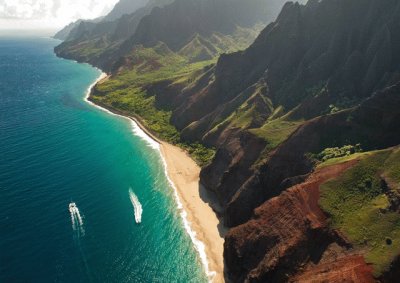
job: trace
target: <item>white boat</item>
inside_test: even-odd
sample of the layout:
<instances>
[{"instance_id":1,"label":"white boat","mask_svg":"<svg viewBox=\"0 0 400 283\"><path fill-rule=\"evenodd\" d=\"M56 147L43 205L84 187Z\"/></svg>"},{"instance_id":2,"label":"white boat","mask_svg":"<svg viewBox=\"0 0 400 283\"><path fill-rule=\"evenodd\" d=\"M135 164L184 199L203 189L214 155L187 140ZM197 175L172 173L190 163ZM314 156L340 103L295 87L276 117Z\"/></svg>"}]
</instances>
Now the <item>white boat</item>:
<instances>
[{"instance_id":1,"label":"white boat","mask_svg":"<svg viewBox=\"0 0 400 283\"><path fill-rule=\"evenodd\" d=\"M73 202L69 204L69 210L70 212L74 212L75 211L77 207L76 208L76 203Z\"/></svg>"}]
</instances>

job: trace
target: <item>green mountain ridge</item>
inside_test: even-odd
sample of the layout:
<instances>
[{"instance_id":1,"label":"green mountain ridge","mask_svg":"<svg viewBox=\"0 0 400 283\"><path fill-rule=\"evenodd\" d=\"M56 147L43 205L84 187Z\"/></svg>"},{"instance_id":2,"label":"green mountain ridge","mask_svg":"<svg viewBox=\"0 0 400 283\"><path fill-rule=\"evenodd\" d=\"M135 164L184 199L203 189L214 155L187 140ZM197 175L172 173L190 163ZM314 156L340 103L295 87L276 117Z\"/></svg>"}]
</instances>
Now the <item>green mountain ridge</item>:
<instances>
[{"instance_id":1,"label":"green mountain ridge","mask_svg":"<svg viewBox=\"0 0 400 283\"><path fill-rule=\"evenodd\" d=\"M119 68L115 65L131 52L135 45L142 45L146 47L156 46L160 42L164 42L172 51L177 52L188 44L195 35L199 34L203 40L212 43L213 47L197 46L203 54L198 60L211 56L216 56L221 53L235 51L246 47L254 40L262 26L275 18L284 0L252 0L246 3L238 0L201 0L197 1L191 0L174 1L170 0L151 0L144 7L140 8L130 15L124 15L117 20L110 22L101 22L97 24L82 22L70 32L70 36L55 49L56 54L62 57L90 63L108 72L113 72ZM105 43L99 47L97 43ZM218 52L212 51L217 48Z\"/></svg>"},{"instance_id":2,"label":"green mountain ridge","mask_svg":"<svg viewBox=\"0 0 400 283\"><path fill-rule=\"evenodd\" d=\"M151 0L143 7L139 8L131 14L124 14L119 18L113 21L102 21L98 23L94 23L82 21L71 30L63 43L56 47L55 51L58 56L83 62L87 62L93 65L108 71L112 68L113 63L122 55L119 50L126 39L133 35L138 25L144 16L148 15L154 7L167 5L173 0Z\"/></svg>"}]
</instances>

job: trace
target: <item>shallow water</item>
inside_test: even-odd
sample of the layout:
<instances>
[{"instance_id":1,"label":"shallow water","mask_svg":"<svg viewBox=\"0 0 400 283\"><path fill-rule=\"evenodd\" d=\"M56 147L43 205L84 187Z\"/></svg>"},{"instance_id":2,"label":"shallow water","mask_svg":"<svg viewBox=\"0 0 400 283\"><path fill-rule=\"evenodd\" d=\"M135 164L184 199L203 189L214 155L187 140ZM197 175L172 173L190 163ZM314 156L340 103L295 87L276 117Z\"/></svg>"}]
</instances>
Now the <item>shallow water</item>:
<instances>
[{"instance_id":1,"label":"shallow water","mask_svg":"<svg viewBox=\"0 0 400 283\"><path fill-rule=\"evenodd\" d=\"M52 50L59 41L43 38L28 38L22 39L0 38L0 255L0 282L205 282L206 280L199 258L189 237L185 231L174 200L173 192L167 181L159 153L141 138L132 134L132 124L125 119L108 114L83 101L87 88L100 75L99 71L85 64L80 64L55 57ZM131 187L142 207L141 223L137 224L129 192ZM79 216L69 211L70 202L75 202L79 211Z\"/></svg>"}]
</instances>

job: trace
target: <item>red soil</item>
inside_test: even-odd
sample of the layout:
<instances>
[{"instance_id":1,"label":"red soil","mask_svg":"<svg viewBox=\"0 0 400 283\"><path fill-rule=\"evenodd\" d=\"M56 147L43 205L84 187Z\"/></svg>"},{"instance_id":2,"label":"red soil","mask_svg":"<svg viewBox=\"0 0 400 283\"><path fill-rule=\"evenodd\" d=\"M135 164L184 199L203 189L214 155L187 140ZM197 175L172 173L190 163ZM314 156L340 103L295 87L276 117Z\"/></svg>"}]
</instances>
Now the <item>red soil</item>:
<instances>
[{"instance_id":1,"label":"red soil","mask_svg":"<svg viewBox=\"0 0 400 283\"><path fill-rule=\"evenodd\" d=\"M366 264L362 256L354 253L338 233L329 229L326 216L318 204L320 194L319 189L320 185L332 178L336 177L358 162L356 160L319 169L310 175L305 182L288 189L279 196L271 199L255 210L255 214L252 220L231 230L226 237L225 246L225 260L230 268L229 273L234 282L280 282L284 281L301 282L374 282L372 275L372 268ZM332 246L338 247L332 253Z\"/></svg>"}]
</instances>

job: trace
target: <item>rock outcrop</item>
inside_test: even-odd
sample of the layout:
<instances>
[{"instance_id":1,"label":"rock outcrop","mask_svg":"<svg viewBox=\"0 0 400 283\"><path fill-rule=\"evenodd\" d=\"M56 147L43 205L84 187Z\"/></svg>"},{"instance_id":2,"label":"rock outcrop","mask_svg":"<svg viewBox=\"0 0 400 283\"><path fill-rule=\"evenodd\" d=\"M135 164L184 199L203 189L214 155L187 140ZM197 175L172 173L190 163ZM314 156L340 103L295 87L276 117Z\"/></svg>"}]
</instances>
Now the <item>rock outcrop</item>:
<instances>
[{"instance_id":1,"label":"rock outcrop","mask_svg":"<svg viewBox=\"0 0 400 283\"><path fill-rule=\"evenodd\" d=\"M355 164L356 160L318 170L308 177L306 181L289 189L277 197L271 199L255 210L254 217L246 223L231 229L226 237L224 255L228 272L233 282L314 282L341 282L340 279L345 279L349 282L374 282L371 272L372 268L368 266L360 255L353 254L349 251L350 245L337 233L329 228L327 217L319 207L319 186L332 177L336 177Z\"/></svg>"}]
</instances>

